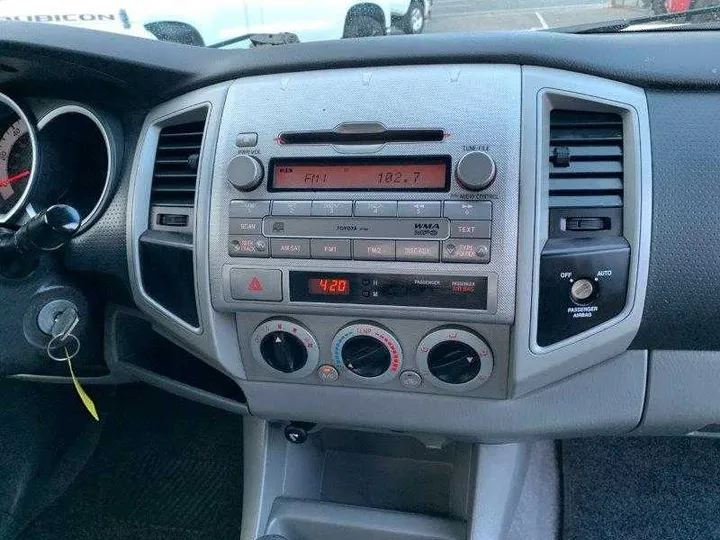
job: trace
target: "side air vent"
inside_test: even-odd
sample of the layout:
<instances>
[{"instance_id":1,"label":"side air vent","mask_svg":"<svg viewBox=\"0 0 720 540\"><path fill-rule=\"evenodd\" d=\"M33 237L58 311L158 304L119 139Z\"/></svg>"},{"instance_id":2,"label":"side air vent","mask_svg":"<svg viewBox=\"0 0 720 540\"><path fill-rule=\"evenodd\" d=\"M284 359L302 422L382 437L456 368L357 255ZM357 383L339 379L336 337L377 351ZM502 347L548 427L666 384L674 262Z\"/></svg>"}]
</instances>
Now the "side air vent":
<instances>
[{"instance_id":1,"label":"side air vent","mask_svg":"<svg viewBox=\"0 0 720 540\"><path fill-rule=\"evenodd\" d=\"M184 206L190 207L194 205L199 159L206 119L184 123L164 127L160 132L152 180L151 205Z\"/></svg>"},{"instance_id":2,"label":"side air vent","mask_svg":"<svg viewBox=\"0 0 720 540\"><path fill-rule=\"evenodd\" d=\"M604 208L623 207L623 119L619 114L562 110L553 110L550 115L549 182L549 208Z\"/></svg>"},{"instance_id":3,"label":"side air vent","mask_svg":"<svg viewBox=\"0 0 720 540\"><path fill-rule=\"evenodd\" d=\"M205 106L189 111L183 112L159 125L160 129L153 168L150 196L149 227L141 234L139 249L140 275L144 293L170 315L180 320L193 329L200 329L200 320L197 306L194 251L195 205L201 149L209 109Z\"/></svg>"}]
</instances>

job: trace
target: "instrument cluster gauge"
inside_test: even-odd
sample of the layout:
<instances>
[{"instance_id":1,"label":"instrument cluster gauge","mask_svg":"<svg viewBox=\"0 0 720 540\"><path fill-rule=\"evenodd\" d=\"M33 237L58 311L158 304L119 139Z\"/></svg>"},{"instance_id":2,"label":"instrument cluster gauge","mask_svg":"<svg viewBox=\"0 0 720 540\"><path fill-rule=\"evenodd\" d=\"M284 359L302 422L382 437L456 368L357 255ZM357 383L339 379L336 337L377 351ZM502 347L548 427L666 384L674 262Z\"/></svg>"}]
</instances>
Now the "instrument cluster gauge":
<instances>
[{"instance_id":1,"label":"instrument cluster gauge","mask_svg":"<svg viewBox=\"0 0 720 540\"><path fill-rule=\"evenodd\" d=\"M34 128L28 118L19 105L5 95L0 94L0 223L5 223L23 209L27 203L37 169L38 153L37 137Z\"/></svg>"}]
</instances>

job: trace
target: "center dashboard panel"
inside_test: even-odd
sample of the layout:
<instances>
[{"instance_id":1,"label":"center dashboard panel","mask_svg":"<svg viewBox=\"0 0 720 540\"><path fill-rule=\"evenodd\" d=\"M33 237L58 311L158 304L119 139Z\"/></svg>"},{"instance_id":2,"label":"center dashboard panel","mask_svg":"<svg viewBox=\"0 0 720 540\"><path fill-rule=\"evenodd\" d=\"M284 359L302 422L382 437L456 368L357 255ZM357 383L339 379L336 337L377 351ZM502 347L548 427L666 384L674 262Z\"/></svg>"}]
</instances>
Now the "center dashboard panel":
<instances>
[{"instance_id":1,"label":"center dashboard panel","mask_svg":"<svg viewBox=\"0 0 720 540\"><path fill-rule=\"evenodd\" d=\"M448 393L503 398L506 394L509 335L514 309L520 141L520 68L513 66L465 67L465 77L454 79L445 67L399 68L372 71L342 70L236 81L228 91L214 171L210 235L211 287L215 309L235 312L245 368L250 379L308 384L372 387L411 392ZM444 97L444 107L425 97L440 92ZM250 117L240 111L264 111ZM295 339L300 333L313 339Z\"/></svg>"},{"instance_id":2,"label":"center dashboard panel","mask_svg":"<svg viewBox=\"0 0 720 540\"><path fill-rule=\"evenodd\" d=\"M631 86L562 71L506 65L427 66L342 69L249 77L199 90L158 107L147 119L136 160L129 218L129 256L136 303L199 355L240 381L253 411L276 415L279 407L263 389L275 384L288 398L310 386L318 391L318 403L302 403L307 419L322 417L321 397L362 394L476 399L478 404L491 400L512 399L583 370L626 350L638 328L644 300L650 225L650 160L645 93ZM184 253L183 271L178 273L180 259L171 261L178 280L154 276L164 299L143 288L154 270L141 259L149 243ZM183 170L167 169L180 160L167 151L183 151ZM195 195L188 199L185 187L190 177L196 178ZM172 306L181 299L190 318ZM184 196L169 201L163 198L169 190ZM184 279L194 275L194 292Z\"/></svg>"}]
</instances>

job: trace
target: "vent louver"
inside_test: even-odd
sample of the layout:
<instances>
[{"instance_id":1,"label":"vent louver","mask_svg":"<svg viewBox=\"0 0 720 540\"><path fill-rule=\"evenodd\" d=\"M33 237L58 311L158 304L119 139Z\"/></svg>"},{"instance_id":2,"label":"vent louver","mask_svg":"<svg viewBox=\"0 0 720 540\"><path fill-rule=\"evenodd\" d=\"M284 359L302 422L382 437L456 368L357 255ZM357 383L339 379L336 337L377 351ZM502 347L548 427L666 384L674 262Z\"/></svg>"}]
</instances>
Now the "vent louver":
<instances>
[{"instance_id":1,"label":"vent louver","mask_svg":"<svg viewBox=\"0 0 720 540\"><path fill-rule=\"evenodd\" d=\"M198 166L205 124L205 120L172 125L164 127L160 132L152 180L151 205L194 206Z\"/></svg>"},{"instance_id":2,"label":"vent louver","mask_svg":"<svg viewBox=\"0 0 720 540\"><path fill-rule=\"evenodd\" d=\"M619 114L563 110L553 110L550 115L549 182L549 208L623 207L623 119Z\"/></svg>"}]
</instances>

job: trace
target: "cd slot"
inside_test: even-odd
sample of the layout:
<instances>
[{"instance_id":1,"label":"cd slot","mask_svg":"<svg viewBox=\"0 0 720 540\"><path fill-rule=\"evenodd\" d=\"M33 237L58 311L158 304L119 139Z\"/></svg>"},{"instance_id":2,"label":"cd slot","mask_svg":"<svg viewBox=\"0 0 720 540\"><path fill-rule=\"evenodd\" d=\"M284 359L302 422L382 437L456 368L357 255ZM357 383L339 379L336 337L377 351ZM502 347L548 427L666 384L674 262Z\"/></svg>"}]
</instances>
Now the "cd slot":
<instances>
[{"instance_id":1,"label":"cd slot","mask_svg":"<svg viewBox=\"0 0 720 540\"><path fill-rule=\"evenodd\" d=\"M384 129L375 131L323 131L301 132L286 132L279 135L279 143L287 145L308 145L315 144L338 145L370 145L390 143L410 143L433 142L443 142L445 135L443 129Z\"/></svg>"}]
</instances>

